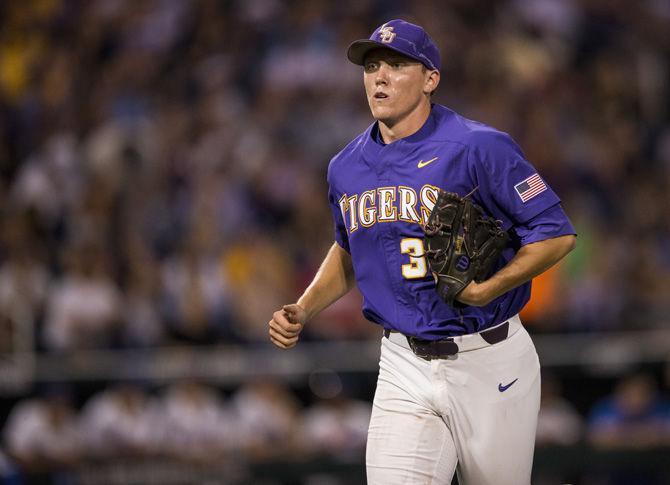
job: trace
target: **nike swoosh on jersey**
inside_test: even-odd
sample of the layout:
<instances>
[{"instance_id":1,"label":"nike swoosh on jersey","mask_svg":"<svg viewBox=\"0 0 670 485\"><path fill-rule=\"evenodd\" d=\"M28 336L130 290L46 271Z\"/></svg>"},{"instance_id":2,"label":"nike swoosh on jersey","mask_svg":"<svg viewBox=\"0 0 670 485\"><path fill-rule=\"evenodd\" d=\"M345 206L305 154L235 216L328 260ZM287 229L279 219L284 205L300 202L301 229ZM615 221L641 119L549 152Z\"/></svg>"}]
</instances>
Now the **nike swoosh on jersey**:
<instances>
[{"instance_id":1,"label":"nike swoosh on jersey","mask_svg":"<svg viewBox=\"0 0 670 485\"><path fill-rule=\"evenodd\" d=\"M425 162L422 160L419 161L417 165L418 168L422 168L431 163L439 158L440 157L435 157Z\"/></svg>"},{"instance_id":2,"label":"nike swoosh on jersey","mask_svg":"<svg viewBox=\"0 0 670 485\"><path fill-rule=\"evenodd\" d=\"M498 388L499 392L504 392L514 384L518 379L518 378L508 384L504 386L500 382Z\"/></svg>"}]
</instances>

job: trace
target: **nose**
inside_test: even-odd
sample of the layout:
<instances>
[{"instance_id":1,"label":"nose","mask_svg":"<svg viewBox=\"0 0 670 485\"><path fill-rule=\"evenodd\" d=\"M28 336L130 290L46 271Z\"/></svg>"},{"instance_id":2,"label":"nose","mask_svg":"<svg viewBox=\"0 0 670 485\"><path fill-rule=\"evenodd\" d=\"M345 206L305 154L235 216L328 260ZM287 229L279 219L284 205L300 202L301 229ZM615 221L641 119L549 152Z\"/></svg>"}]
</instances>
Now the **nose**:
<instances>
[{"instance_id":1,"label":"nose","mask_svg":"<svg viewBox=\"0 0 670 485\"><path fill-rule=\"evenodd\" d=\"M379 67L376 73L375 81L375 85L378 86L382 85L384 86L388 84L388 73L386 65L383 62Z\"/></svg>"}]
</instances>

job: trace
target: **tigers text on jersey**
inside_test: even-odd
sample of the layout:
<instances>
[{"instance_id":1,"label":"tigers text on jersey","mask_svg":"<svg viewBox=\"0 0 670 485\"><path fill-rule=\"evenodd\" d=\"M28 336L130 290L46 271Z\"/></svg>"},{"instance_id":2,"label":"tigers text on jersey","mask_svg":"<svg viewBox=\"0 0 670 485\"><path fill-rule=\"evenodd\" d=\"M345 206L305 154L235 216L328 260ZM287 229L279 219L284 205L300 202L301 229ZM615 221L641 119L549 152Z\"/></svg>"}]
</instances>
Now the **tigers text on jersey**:
<instances>
[{"instance_id":1,"label":"tigers text on jersey","mask_svg":"<svg viewBox=\"0 0 670 485\"><path fill-rule=\"evenodd\" d=\"M472 199L490 215L503 222L503 228L512 235L513 245L502 253L498 267L504 266L522 245L575 232L560 205L560 200L525 158L520 149L508 135L483 124L469 120L441 105L433 105L430 116L418 132L387 145L383 144L375 122L332 159L328 168L329 200L335 223L335 238L338 244L351 254L357 283L364 298L363 312L367 318L388 329L430 340L480 331L504 321L519 312L530 297L530 282L515 288L483 307L467 306L456 310L441 300L435 290L435 284L424 257L423 233L420 224L425 222L435 202L439 188L464 196L473 191Z\"/></svg>"}]
</instances>

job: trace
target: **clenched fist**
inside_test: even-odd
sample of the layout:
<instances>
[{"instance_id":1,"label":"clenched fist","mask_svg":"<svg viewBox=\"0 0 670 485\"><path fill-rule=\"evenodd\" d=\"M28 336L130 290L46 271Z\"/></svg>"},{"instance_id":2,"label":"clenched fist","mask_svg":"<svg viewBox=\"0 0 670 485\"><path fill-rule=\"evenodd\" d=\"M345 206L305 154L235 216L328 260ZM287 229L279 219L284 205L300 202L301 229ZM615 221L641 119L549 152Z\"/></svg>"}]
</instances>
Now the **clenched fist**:
<instances>
[{"instance_id":1,"label":"clenched fist","mask_svg":"<svg viewBox=\"0 0 670 485\"><path fill-rule=\"evenodd\" d=\"M302 307L297 304L283 305L281 310L277 311L273 314L273 318L269 322L269 333L271 342L282 349L287 349L295 346L299 338L299 334L303 328L307 317L307 313Z\"/></svg>"}]
</instances>

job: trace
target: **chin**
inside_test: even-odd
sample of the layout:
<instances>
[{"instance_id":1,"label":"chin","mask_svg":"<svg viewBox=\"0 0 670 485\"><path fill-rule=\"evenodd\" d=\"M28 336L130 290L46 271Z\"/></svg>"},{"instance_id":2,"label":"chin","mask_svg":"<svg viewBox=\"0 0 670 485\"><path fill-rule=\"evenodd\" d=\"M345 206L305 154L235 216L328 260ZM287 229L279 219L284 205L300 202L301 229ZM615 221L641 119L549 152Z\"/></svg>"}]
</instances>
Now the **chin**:
<instances>
[{"instance_id":1,"label":"chin","mask_svg":"<svg viewBox=\"0 0 670 485\"><path fill-rule=\"evenodd\" d=\"M374 119L381 122L388 124L394 119L395 119L395 115L394 111L386 107L375 107L371 108L371 112Z\"/></svg>"}]
</instances>

